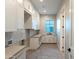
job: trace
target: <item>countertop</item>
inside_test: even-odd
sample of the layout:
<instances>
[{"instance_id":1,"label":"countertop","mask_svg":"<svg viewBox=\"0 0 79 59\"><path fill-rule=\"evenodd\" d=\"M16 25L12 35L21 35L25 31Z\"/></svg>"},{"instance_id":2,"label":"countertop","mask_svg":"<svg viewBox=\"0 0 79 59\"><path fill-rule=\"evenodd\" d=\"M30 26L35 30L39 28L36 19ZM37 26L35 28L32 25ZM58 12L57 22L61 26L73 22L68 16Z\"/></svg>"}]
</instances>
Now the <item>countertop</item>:
<instances>
[{"instance_id":1,"label":"countertop","mask_svg":"<svg viewBox=\"0 0 79 59\"><path fill-rule=\"evenodd\" d=\"M29 49L24 46L26 45L12 45L12 46L5 48L5 59L8 59L12 57L22 50L22 49L26 48L26 50Z\"/></svg>"},{"instance_id":2,"label":"countertop","mask_svg":"<svg viewBox=\"0 0 79 59\"><path fill-rule=\"evenodd\" d=\"M41 34L37 34L39 35L35 35L32 37L37 38L41 37Z\"/></svg>"}]
</instances>

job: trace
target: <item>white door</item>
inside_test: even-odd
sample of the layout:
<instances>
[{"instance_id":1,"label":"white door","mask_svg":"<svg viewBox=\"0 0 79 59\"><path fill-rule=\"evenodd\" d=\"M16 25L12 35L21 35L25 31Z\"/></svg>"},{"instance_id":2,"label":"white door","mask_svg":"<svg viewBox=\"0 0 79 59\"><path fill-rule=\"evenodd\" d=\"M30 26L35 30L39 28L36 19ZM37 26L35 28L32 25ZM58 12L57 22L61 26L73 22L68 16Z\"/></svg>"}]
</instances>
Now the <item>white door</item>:
<instances>
[{"instance_id":1,"label":"white door","mask_svg":"<svg viewBox=\"0 0 79 59\"><path fill-rule=\"evenodd\" d=\"M73 26L73 16L72 18L73 14L72 11L73 9L71 7L71 1L69 0L67 5L66 6L70 5L68 6L70 7L66 7L67 9L66 8L65 21L65 59L74 59L74 54L73 51L74 53L73 49L74 51L73 43L74 45L73 41L74 37L73 39L73 33L74 35L73 31L74 27ZM71 9L72 9L72 10L71 11Z\"/></svg>"},{"instance_id":2,"label":"white door","mask_svg":"<svg viewBox=\"0 0 79 59\"><path fill-rule=\"evenodd\" d=\"M65 54L66 57L64 58L69 59L71 51L70 52L71 48L71 19L69 15L66 15L65 28L65 52L66 56Z\"/></svg>"}]
</instances>

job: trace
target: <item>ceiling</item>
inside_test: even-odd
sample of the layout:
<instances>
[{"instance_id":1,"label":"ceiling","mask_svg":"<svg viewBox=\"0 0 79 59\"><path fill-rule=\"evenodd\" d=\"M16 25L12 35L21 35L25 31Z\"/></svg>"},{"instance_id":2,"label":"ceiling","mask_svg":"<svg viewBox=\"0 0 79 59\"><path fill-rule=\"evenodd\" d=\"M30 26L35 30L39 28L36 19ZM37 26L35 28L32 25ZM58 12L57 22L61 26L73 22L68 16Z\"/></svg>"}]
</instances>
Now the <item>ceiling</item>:
<instances>
[{"instance_id":1,"label":"ceiling","mask_svg":"<svg viewBox=\"0 0 79 59\"><path fill-rule=\"evenodd\" d=\"M41 14L57 14L57 12L60 8L62 3L62 0L43 0L43 2L40 2L40 0L30 0L34 6L39 12Z\"/></svg>"}]
</instances>

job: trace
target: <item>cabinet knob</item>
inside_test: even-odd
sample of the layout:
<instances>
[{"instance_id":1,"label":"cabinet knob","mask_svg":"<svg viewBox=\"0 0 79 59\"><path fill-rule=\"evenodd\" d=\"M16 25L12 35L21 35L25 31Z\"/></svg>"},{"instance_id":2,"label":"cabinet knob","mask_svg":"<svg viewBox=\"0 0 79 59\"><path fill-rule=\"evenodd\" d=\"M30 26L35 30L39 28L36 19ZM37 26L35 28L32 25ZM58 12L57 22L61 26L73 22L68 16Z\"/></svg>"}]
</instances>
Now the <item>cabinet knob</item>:
<instances>
[{"instance_id":1,"label":"cabinet knob","mask_svg":"<svg viewBox=\"0 0 79 59\"><path fill-rule=\"evenodd\" d=\"M71 48L66 49L69 51L67 52L71 52Z\"/></svg>"}]
</instances>

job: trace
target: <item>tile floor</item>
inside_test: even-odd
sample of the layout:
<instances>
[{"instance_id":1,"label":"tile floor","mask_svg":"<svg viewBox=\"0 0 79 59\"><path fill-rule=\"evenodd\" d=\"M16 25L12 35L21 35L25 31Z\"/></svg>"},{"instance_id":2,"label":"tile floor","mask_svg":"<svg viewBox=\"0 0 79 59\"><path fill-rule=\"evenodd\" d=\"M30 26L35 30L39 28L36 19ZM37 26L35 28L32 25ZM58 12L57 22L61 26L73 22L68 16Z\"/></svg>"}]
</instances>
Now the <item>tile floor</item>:
<instances>
[{"instance_id":1,"label":"tile floor","mask_svg":"<svg viewBox=\"0 0 79 59\"><path fill-rule=\"evenodd\" d=\"M41 47L36 50L31 50L27 51L27 59L64 59L64 57L63 53L59 52L59 51L56 44L42 44Z\"/></svg>"}]
</instances>

